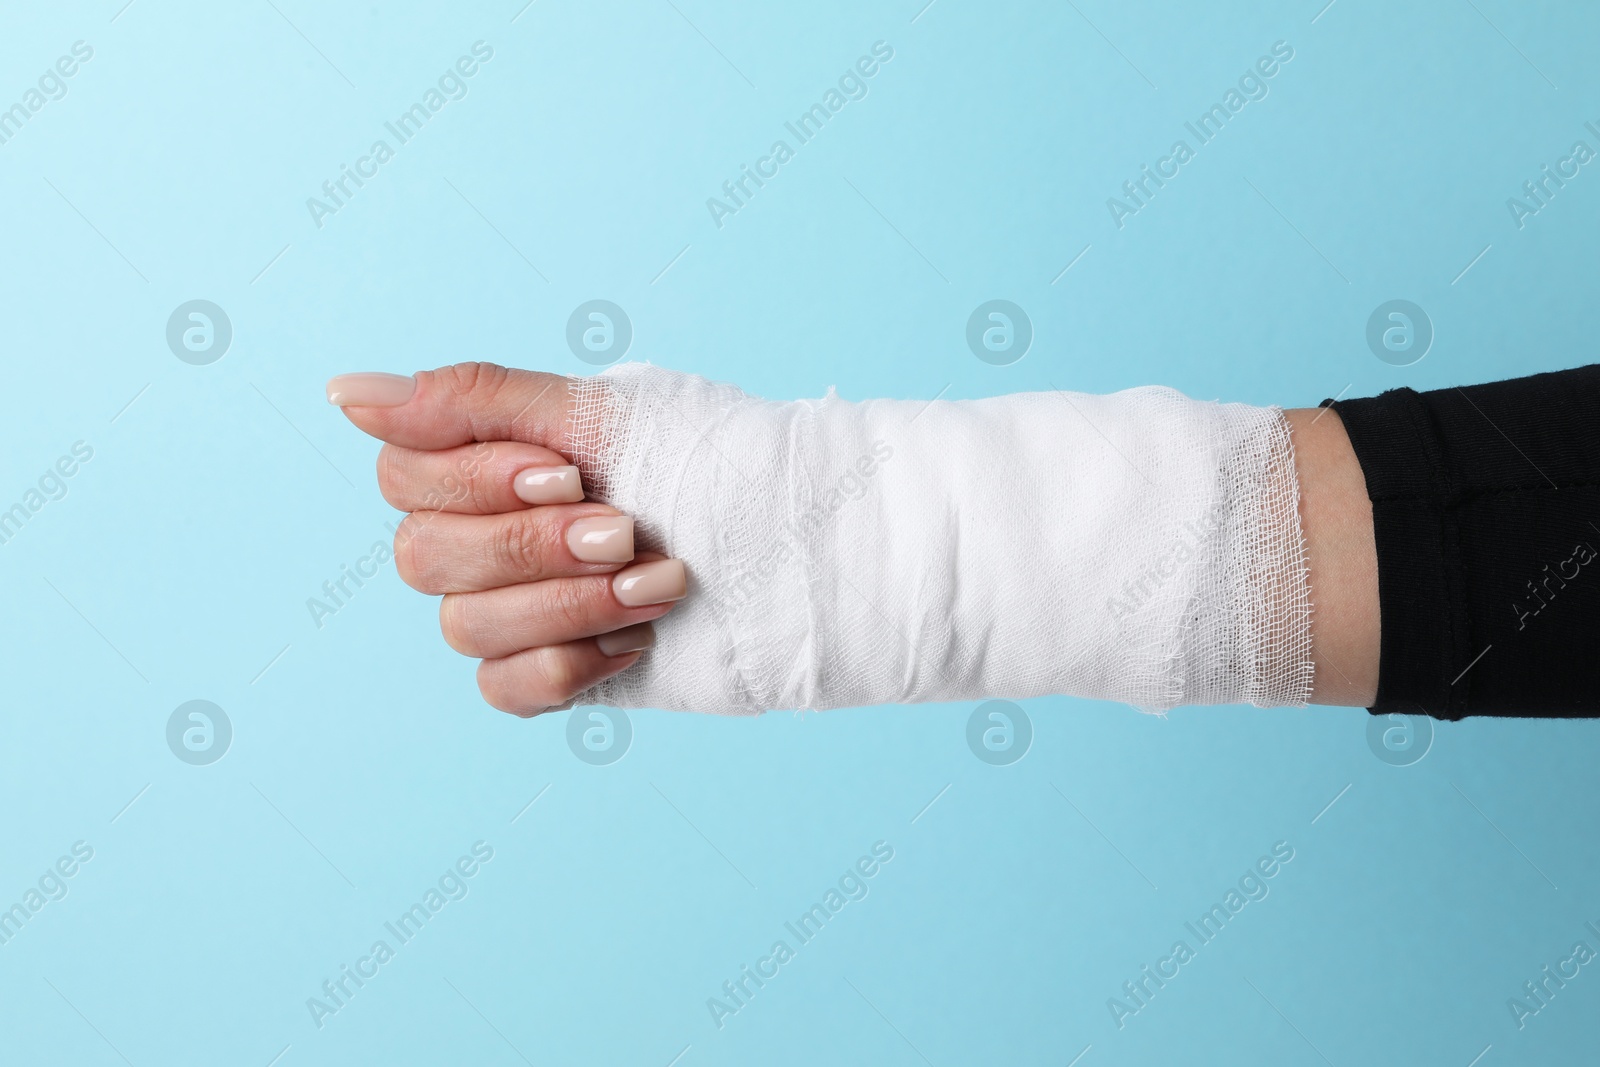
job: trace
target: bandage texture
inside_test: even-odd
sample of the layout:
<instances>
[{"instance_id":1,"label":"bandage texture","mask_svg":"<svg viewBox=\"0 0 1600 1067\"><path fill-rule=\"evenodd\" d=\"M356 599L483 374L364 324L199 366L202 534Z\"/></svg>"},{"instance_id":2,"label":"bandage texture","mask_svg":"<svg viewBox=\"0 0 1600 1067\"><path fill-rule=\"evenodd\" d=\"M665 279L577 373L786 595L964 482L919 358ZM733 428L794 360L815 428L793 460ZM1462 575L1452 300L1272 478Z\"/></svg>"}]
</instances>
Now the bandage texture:
<instances>
[{"instance_id":1,"label":"bandage texture","mask_svg":"<svg viewBox=\"0 0 1600 1067\"><path fill-rule=\"evenodd\" d=\"M968 401L765 401L691 375L642 364L624 364L574 384L567 449L593 497L636 517L637 544L686 561L691 594L657 625L658 643L638 664L579 696L575 703L725 713L1061 694L1120 701L1154 712L1185 704L1301 705L1311 688L1309 591L1291 439L1280 409L1192 400L1168 388L1144 387L1104 396L1051 391Z\"/></svg>"}]
</instances>

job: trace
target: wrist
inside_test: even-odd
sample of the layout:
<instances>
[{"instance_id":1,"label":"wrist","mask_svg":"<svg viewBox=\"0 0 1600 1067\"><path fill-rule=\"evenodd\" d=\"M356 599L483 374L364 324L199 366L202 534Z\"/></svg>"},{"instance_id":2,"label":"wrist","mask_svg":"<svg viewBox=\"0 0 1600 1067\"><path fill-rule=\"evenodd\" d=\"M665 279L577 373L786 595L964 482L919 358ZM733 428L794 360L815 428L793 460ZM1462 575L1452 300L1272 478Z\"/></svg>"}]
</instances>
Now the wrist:
<instances>
[{"instance_id":1,"label":"wrist","mask_svg":"<svg viewBox=\"0 0 1600 1067\"><path fill-rule=\"evenodd\" d=\"M1294 441L1295 465L1300 487L1299 506L1309 572L1312 607L1311 627L1314 680L1310 701L1317 704L1368 707L1375 703L1379 671L1380 607L1372 508L1362 470L1338 414L1330 409L1295 409L1284 412Z\"/></svg>"}]
</instances>

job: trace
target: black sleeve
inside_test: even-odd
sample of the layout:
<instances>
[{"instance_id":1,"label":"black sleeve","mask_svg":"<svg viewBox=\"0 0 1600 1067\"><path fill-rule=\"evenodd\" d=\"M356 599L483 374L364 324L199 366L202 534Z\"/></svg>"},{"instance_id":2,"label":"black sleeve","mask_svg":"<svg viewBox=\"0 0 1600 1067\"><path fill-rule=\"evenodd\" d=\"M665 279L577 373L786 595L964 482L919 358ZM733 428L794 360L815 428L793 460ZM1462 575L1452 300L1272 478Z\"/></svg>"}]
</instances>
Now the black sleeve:
<instances>
[{"instance_id":1,"label":"black sleeve","mask_svg":"<svg viewBox=\"0 0 1600 1067\"><path fill-rule=\"evenodd\" d=\"M1600 716L1600 426L1600 364L1499 382L1419 393L1404 387L1373 398L1322 402L1340 415L1355 450L1373 507L1381 611L1380 678L1373 713L1423 713L1452 721L1470 715L1564 717Z\"/></svg>"}]
</instances>

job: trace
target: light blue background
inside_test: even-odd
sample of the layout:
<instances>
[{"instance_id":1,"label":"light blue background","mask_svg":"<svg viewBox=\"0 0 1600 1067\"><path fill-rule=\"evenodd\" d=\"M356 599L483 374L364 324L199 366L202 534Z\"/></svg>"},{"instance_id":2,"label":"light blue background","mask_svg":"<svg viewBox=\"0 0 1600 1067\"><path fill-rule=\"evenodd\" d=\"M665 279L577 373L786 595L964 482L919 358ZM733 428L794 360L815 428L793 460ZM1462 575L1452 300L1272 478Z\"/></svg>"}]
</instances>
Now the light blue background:
<instances>
[{"instance_id":1,"label":"light blue background","mask_svg":"<svg viewBox=\"0 0 1600 1067\"><path fill-rule=\"evenodd\" d=\"M638 712L629 753L611 767L582 764L565 744L566 713L526 723L490 710L436 630L436 606L385 570L319 630L305 601L388 534L369 441L322 400L323 379L348 370L408 371L468 359L587 374L563 341L567 315L593 297L628 310L635 357L737 382L755 394L926 397L1167 383L1193 395L1281 405L1485 380L1590 361L1599 180L1588 168L1520 230L1504 204L1600 117L1596 11L1495 0L1194 4L710 3L706 0L368 5L104 0L7 11L0 39L0 107L82 39L95 55L0 151L6 401L0 508L18 501L76 440L95 455L0 551L6 682L0 907L17 899L79 839L95 856L0 952L0 1059L21 1063L921 1064L1390 1063L1457 1065L1576 1062L1593 1056L1600 976L1587 968L1519 1031L1505 1003L1600 921L1600 858L1591 800L1600 739L1591 723L1442 723L1425 759L1401 768L1376 758L1362 710L1181 709L1165 720L1065 697L1028 702L1033 748L1011 767L980 763L964 741L971 704L733 720ZM704 204L879 39L896 52L856 100L719 231ZM1147 207L1117 229L1104 204L1281 39L1295 58ZM495 58L321 230L304 204L480 38ZM706 1003L879 839L895 859L723 1029ZM1106 1004L1279 840L1296 851L1269 887L1120 1031ZM321 1030L305 1005L479 839L495 858ZM979 362L963 341L967 314L991 297L1018 302L1037 330L1032 351L1009 368ZM1365 347L1366 316L1391 297L1419 302L1438 332L1425 360L1393 368ZM172 309L199 297L223 306L236 332L226 357L206 367L179 362L163 337ZM189 767L166 748L167 716L191 698L219 703L236 733L220 763Z\"/></svg>"}]
</instances>

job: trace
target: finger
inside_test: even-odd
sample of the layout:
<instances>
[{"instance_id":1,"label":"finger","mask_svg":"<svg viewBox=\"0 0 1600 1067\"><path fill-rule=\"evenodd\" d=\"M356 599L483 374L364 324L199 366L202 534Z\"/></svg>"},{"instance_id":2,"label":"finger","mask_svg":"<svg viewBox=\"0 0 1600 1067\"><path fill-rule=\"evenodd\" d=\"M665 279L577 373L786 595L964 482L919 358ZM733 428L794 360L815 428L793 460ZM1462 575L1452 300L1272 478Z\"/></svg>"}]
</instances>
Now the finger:
<instances>
[{"instance_id":1,"label":"finger","mask_svg":"<svg viewBox=\"0 0 1600 1067\"><path fill-rule=\"evenodd\" d=\"M394 555L399 576L412 587L428 595L481 591L548 579L615 572L634 560L633 519L603 504L583 503L532 508L495 515L475 515L444 512L416 512L406 516L395 532Z\"/></svg>"},{"instance_id":2,"label":"finger","mask_svg":"<svg viewBox=\"0 0 1600 1067\"><path fill-rule=\"evenodd\" d=\"M494 514L525 509L531 504L550 504L583 501L584 491L577 468L568 464L566 458L549 449L519 442L498 441L477 443L438 451L423 451L387 444L380 450L377 463L379 488L386 500L400 511L444 511L473 514Z\"/></svg>"},{"instance_id":3,"label":"finger","mask_svg":"<svg viewBox=\"0 0 1600 1067\"><path fill-rule=\"evenodd\" d=\"M504 657L482 661L477 672L478 686L486 702L497 709L526 718L560 707L593 685L632 666L655 641L654 629L648 622L600 637L530 649Z\"/></svg>"},{"instance_id":4,"label":"finger","mask_svg":"<svg viewBox=\"0 0 1600 1067\"><path fill-rule=\"evenodd\" d=\"M686 576L680 560L660 560L636 564L613 575L559 578L475 592L445 594L440 607L440 626L446 642L459 653L481 659L500 658L526 649L564 643L609 632L665 615L686 592Z\"/></svg>"},{"instance_id":5,"label":"finger","mask_svg":"<svg viewBox=\"0 0 1600 1067\"><path fill-rule=\"evenodd\" d=\"M340 406L359 429L387 442L415 449L438 450L481 441L518 441L558 449L563 445L566 429L569 380L559 375L508 368L488 363L462 363L412 375L409 388L406 377L386 374L346 374L327 382L328 400Z\"/></svg>"}]
</instances>

